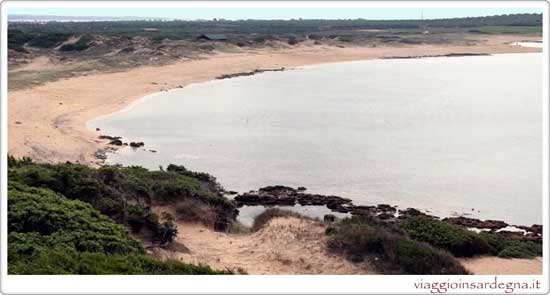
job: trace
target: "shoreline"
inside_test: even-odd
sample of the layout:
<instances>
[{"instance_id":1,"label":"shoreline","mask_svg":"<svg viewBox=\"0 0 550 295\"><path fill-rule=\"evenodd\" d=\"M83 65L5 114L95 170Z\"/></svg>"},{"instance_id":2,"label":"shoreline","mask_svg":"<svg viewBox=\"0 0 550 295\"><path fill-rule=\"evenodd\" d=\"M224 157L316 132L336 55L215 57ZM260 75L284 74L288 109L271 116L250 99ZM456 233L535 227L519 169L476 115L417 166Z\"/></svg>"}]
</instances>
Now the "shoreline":
<instances>
[{"instance_id":1,"label":"shoreline","mask_svg":"<svg viewBox=\"0 0 550 295\"><path fill-rule=\"evenodd\" d=\"M88 129L88 123L93 120L125 109L145 98L173 89L183 88L195 83L207 82L223 75L254 71L258 69L275 68L291 69L296 67L318 65L330 63L402 57L406 58L438 55L519 53L540 52L540 48L533 48L509 45L526 36L504 35L487 36L485 43L473 45L423 45L396 47L352 47L346 48L322 46L318 47L300 47L288 50L266 51L230 54L220 53L201 59L186 61L179 61L169 65L159 67L145 66L122 72L112 73L102 73L60 80L25 89L10 91L8 103L9 112L8 119L9 133L8 154L18 157L27 156L36 161L53 163L69 161L94 166L102 165L95 155L98 150L112 149L113 146L97 138L102 133Z\"/></svg>"}]
</instances>

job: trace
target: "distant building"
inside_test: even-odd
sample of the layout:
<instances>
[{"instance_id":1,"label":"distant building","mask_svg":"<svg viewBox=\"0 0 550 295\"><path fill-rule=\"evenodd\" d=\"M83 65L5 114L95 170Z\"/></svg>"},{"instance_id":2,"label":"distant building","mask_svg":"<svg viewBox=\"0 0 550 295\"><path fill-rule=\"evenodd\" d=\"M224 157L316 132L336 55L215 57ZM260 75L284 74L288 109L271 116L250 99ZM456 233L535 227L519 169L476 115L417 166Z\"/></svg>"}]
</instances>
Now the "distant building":
<instances>
[{"instance_id":1,"label":"distant building","mask_svg":"<svg viewBox=\"0 0 550 295\"><path fill-rule=\"evenodd\" d=\"M431 33L427 30L425 32L424 30L422 34L426 35Z\"/></svg>"},{"instance_id":2,"label":"distant building","mask_svg":"<svg viewBox=\"0 0 550 295\"><path fill-rule=\"evenodd\" d=\"M156 28L143 28L143 31L148 32L155 32L160 31Z\"/></svg>"},{"instance_id":3,"label":"distant building","mask_svg":"<svg viewBox=\"0 0 550 295\"><path fill-rule=\"evenodd\" d=\"M225 41L228 39L225 35L221 34L203 34L199 36L198 35L197 40L214 41Z\"/></svg>"}]
</instances>

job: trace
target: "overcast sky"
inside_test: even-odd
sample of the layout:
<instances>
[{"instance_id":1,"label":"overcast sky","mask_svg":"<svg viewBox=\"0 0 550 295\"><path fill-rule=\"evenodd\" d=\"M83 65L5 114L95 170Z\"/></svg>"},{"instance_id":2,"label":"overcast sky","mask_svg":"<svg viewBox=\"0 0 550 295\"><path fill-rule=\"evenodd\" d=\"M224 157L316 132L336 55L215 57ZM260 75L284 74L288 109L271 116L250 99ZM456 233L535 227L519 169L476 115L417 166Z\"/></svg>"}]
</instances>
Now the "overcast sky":
<instances>
[{"instance_id":1,"label":"overcast sky","mask_svg":"<svg viewBox=\"0 0 550 295\"><path fill-rule=\"evenodd\" d=\"M117 8L80 7L76 8L8 8L8 14L75 16L92 16L115 17L131 16L138 17L167 18L184 19L188 20L221 18L234 20L239 19L296 19L300 18L307 19L354 19L358 18L371 19L419 19L422 12L425 19L483 16L518 13L543 13L541 8L436 8L369 8L365 7L359 8L196 8L187 8L183 7L169 8Z\"/></svg>"}]
</instances>

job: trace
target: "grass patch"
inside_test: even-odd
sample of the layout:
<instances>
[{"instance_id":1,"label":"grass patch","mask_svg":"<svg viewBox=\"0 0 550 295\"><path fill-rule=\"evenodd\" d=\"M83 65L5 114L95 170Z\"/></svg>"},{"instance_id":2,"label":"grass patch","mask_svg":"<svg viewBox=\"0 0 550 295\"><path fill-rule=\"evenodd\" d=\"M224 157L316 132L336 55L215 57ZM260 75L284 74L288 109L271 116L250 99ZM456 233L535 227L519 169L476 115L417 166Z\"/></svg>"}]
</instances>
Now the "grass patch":
<instances>
[{"instance_id":1,"label":"grass patch","mask_svg":"<svg viewBox=\"0 0 550 295\"><path fill-rule=\"evenodd\" d=\"M344 255L353 262L369 261L381 272L387 274L468 274L462 265L452 256L446 252L432 247L428 244L409 239L405 236L383 226L377 226L360 217L345 218L337 224L329 238L328 247L330 251Z\"/></svg>"}]
</instances>

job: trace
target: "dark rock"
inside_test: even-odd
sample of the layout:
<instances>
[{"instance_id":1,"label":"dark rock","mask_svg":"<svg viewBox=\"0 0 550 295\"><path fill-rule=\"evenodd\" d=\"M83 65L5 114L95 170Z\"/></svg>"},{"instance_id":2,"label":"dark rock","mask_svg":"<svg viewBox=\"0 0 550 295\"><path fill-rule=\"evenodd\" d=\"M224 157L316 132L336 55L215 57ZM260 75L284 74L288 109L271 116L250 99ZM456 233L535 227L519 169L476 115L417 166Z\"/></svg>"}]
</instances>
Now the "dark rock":
<instances>
[{"instance_id":1,"label":"dark rock","mask_svg":"<svg viewBox=\"0 0 550 295\"><path fill-rule=\"evenodd\" d=\"M384 220L387 220L395 218L394 214L388 213L384 213L386 212L379 214L376 216L378 219Z\"/></svg>"},{"instance_id":2,"label":"dark rock","mask_svg":"<svg viewBox=\"0 0 550 295\"><path fill-rule=\"evenodd\" d=\"M506 231L498 231L497 234L506 236L507 237L515 240L522 241L529 241L537 243L542 243L542 236L537 234L532 233L528 233L524 235L522 232Z\"/></svg>"},{"instance_id":3,"label":"dark rock","mask_svg":"<svg viewBox=\"0 0 550 295\"><path fill-rule=\"evenodd\" d=\"M97 150L94 154L94 156L98 159L102 160L106 160L107 159L106 152L103 150Z\"/></svg>"},{"instance_id":4,"label":"dark rock","mask_svg":"<svg viewBox=\"0 0 550 295\"><path fill-rule=\"evenodd\" d=\"M96 131L100 131L100 128L95 128Z\"/></svg>"},{"instance_id":5,"label":"dark rock","mask_svg":"<svg viewBox=\"0 0 550 295\"><path fill-rule=\"evenodd\" d=\"M376 207L374 206L352 205L353 206L348 206L349 211L352 215L363 216L371 216L375 215L376 211Z\"/></svg>"},{"instance_id":6,"label":"dark rock","mask_svg":"<svg viewBox=\"0 0 550 295\"><path fill-rule=\"evenodd\" d=\"M396 208L391 206L387 204L380 204L376 206L379 211L390 212L396 212L397 209Z\"/></svg>"},{"instance_id":7,"label":"dark rock","mask_svg":"<svg viewBox=\"0 0 550 295\"><path fill-rule=\"evenodd\" d=\"M529 227L527 226L516 226L519 228L531 233L538 234L542 234L542 225L534 224L533 225Z\"/></svg>"},{"instance_id":8,"label":"dark rock","mask_svg":"<svg viewBox=\"0 0 550 295\"><path fill-rule=\"evenodd\" d=\"M340 205L335 208L331 208L332 211L342 213L349 213L349 210L347 206Z\"/></svg>"},{"instance_id":9,"label":"dark rock","mask_svg":"<svg viewBox=\"0 0 550 295\"><path fill-rule=\"evenodd\" d=\"M114 139L110 141L109 144L113 145L122 146L123 144L123 142L119 139Z\"/></svg>"},{"instance_id":10,"label":"dark rock","mask_svg":"<svg viewBox=\"0 0 550 295\"><path fill-rule=\"evenodd\" d=\"M408 208L405 210L400 210L398 211L399 213L398 219L404 219L412 217L416 217L420 216L432 218L437 218L434 216L432 216L418 210L419 209L412 208Z\"/></svg>"},{"instance_id":11,"label":"dark rock","mask_svg":"<svg viewBox=\"0 0 550 295\"><path fill-rule=\"evenodd\" d=\"M503 221L495 220L487 220L483 221L478 219L459 216L461 217L452 217L443 219L443 220L452 224L468 227L474 228L485 229L491 229L495 230L503 228L509 225Z\"/></svg>"},{"instance_id":12,"label":"dark rock","mask_svg":"<svg viewBox=\"0 0 550 295\"><path fill-rule=\"evenodd\" d=\"M239 193L235 191L234 191L228 191L227 193L231 195L234 195Z\"/></svg>"},{"instance_id":13,"label":"dark rock","mask_svg":"<svg viewBox=\"0 0 550 295\"><path fill-rule=\"evenodd\" d=\"M149 151L153 153L156 153L158 151L150 149Z\"/></svg>"},{"instance_id":14,"label":"dark rock","mask_svg":"<svg viewBox=\"0 0 550 295\"><path fill-rule=\"evenodd\" d=\"M116 140L120 140L122 137L116 136L102 135L98 136L99 139Z\"/></svg>"},{"instance_id":15,"label":"dark rock","mask_svg":"<svg viewBox=\"0 0 550 295\"><path fill-rule=\"evenodd\" d=\"M304 191L308 189L305 187L301 187L303 186L297 188L298 191Z\"/></svg>"},{"instance_id":16,"label":"dark rock","mask_svg":"<svg viewBox=\"0 0 550 295\"><path fill-rule=\"evenodd\" d=\"M335 222L336 218L336 216L332 214L326 214L323 219L324 221L330 223Z\"/></svg>"},{"instance_id":17,"label":"dark rock","mask_svg":"<svg viewBox=\"0 0 550 295\"><path fill-rule=\"evenodd\" d=\"M14 121L16 122L14 123L19 125L23 123L20 121Z\"/></svg>"},{"instance_id":18,"label":"dark rock","mask_svg":"<svg viewBox=\"0 0 550 295\"><path fill-rule=\"evenodd\" d=\"M246 72L242 72L230 74L226 74L222 75L216 77L216 79L226 79L238 77L243 76L250 76L261 73L266 72L279 71L283 71L286 69L283 67L276 69L256 69L252 71Z\"/></svg>"},{"instance_id":19,"label":"dark rock","mask_svg":"<svg viewBox=\"0 0 550 295\"><path fill-rule=\"evenodd\" d=\"M325 231L325 235L333 235L337 233L337 228L333 227L327 227Z\"/></svg>"},{"instance_id":20,"label":"dark rock","mask_svg":"<svg viewBox=\"0 0 550 295\"><path fill-rule=\"evenodd\" d=\"M130 144L129 145L134 148L136 148L143 147L144 145L144 143L142 142L130 142Z\"/></svg>"},{"instance_id":21,"label":"dark rock","mask_svg":"<svg viewBox=\"0 0 550 295\"><path fill-rule=\"evenodd\" d=\"M270 186L264 187L259 189L259 192L282 193L280 192L294 192L296 191L294 188L280 185L276 185L274 186Z\"/></svg>"}]
</instances>

